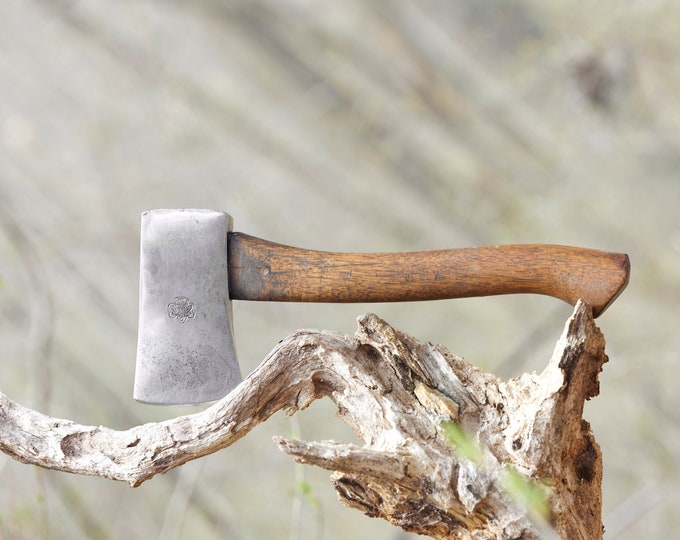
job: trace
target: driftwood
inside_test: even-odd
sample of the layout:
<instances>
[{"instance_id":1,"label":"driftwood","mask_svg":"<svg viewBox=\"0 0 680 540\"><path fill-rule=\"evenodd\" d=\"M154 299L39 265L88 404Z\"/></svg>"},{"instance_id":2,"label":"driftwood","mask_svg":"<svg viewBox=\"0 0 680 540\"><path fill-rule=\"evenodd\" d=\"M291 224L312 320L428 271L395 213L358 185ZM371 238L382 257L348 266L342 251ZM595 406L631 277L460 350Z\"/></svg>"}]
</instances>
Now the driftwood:
<instances>
[{"instance_id":1,"label":"driftwood","mask_svg":"<svg viewBox=\"0 0 680 540\"><path fill-rule=\"evenodd\" d=\"M362 447L330 441L314 442L275 438L279 448L299 461L334 471L331 478L341 502L374 517L381 517L404 529L439 538L539 538L553 535L571 539L601 538L601 453L587 422L582 419L583 403L599 392L598 374L606 360L603 337L593 321L590 307L581 301L568 321L549 363L541 374L529 374L504 382L435 345L420 342L398 331L374 315L361 316L355 337L328 332L298 331L282 341L241 385L224 399L200 413L118 431L48 417L19 405L0 393L0 450L20 461L52 469L119 480L137 486L157 474L229 446L281 408L292 414L325 395L336 403L339 417L353 428L366 444Z\"/></svg>"}]
</instances>

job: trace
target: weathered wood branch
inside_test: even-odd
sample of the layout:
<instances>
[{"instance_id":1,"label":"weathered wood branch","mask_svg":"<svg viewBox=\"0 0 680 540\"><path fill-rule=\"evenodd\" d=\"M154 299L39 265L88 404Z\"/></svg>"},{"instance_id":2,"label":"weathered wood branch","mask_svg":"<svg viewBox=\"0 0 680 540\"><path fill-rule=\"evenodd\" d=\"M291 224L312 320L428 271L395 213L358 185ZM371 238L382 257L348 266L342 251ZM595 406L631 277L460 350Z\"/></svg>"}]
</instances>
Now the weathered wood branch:
<instances>
[{"instance_id":1,"label":"weathered wood branch","mask_svg":"<svg viewBox=\"0 0 680 540\"><path fill-rule=\"evenodd\" d=\"M353 428L366 444L362 447L335 442L309 442L275 438L281 450L301 461L333 471L332 481L342 502L371 516L381 517L405 529L438 538L538 538L552 532L569 539L601 537L601 454L587 423L582 419L583 403L599 392L598 375L606 359L603 337L593 321L590 306L580 301L568 322L548 365L541 374L529 374L504 382L435 345L420 342L398 331L374 315L362 316L355 337L328 332L298 331L282 341L241 385L224 399L200 413L118 431L48 417L24 407L0 394L0 449L17 460L46 468L119 480L137 486L157 474L229 446L281 408L292 414L324 395L336 403L339 417Z\"/></svg>"}]
</instances>

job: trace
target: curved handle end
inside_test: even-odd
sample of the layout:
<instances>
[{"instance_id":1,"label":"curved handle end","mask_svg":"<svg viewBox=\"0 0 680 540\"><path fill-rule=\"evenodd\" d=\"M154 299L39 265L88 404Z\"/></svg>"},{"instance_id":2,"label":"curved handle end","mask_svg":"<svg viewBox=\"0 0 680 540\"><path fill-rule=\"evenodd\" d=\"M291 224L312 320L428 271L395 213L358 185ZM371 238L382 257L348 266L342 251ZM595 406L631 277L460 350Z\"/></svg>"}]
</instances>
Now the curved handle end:
<instances>
[{"instance_id":1,"label":"curved handle end","mask_svg":"<svg viewBox=\"0 0 680 540\"><path fill-rule=\"evenodd\" d=\"M617 299L629 283L630 273L630 260L628 254L614 253L609 253L612 264L610 265L611 269L611 273L607 277L606 287L601 290L598 300L591 303L593 313L593 317L597 318ZM585 297L584 300L589 301Z\"/></svg>"}]
</instances>

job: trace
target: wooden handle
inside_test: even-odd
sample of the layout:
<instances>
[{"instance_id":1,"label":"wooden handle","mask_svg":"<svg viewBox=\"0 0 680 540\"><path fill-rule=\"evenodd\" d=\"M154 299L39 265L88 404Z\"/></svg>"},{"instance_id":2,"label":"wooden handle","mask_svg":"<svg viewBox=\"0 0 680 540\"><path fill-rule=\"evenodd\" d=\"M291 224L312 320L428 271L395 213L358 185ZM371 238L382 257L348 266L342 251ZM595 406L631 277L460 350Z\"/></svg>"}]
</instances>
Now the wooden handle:
<instances>
[{"instance_id":1,"label":"wooden handle","mask_svg":"<svg viewBox=\"0 0 680 540\"><path fill-rule=\"evenodd\" d=\"M364 302L393 302L457 298L522 293L543 294L563 300L573 305L581 298L591 305L595 316L600 315L616 298L628 284L630 264L627 255L580 248L552 245L509 245L416 252L363 254L322 252L285 246L240 233L230 233L228 242L229 290L231 299L270 301L353 303Z\"/></svg>"}]
</instances>

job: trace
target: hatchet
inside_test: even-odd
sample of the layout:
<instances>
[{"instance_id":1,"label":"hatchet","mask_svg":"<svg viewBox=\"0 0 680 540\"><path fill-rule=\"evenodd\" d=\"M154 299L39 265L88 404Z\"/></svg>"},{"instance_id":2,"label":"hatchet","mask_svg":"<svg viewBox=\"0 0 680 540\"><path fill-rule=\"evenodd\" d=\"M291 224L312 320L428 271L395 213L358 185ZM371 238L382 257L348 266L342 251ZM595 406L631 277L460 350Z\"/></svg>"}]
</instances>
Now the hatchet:
<instances>
[{"instance_id":1,"label":"hatchet","mask_svg":"<svg viewBox=\"0 0 680 540\"><path fill-rule=\"evenodd\" d=\"M232 218L225 213L206 210L187 209L183 210L165 209L142 213L139 330L134 389L134 398L141 402L157 404L188 404L212 401L222 398L241 381L234 344L231 308L231 300L350 303L415 301L523 293L549 295L574 305L581 298L588 303L597 318L615 300L628 283L630 266L628 255L580 248L551 245L506 245L401 253L334 253L293 248L232 231Z\"/></svg>"}]
</instances>

